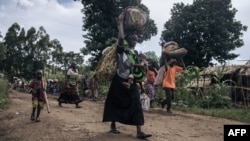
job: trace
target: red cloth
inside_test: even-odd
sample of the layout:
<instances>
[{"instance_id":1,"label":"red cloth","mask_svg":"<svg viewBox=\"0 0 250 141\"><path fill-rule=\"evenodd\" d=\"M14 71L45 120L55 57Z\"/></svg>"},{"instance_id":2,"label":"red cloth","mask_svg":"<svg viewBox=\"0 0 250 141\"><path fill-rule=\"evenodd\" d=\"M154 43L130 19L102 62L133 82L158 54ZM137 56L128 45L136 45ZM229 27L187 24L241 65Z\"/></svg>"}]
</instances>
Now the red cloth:
<instances>
[{"instance_id":1,"label":"red cloth","mask_svg":"<svg viewBox=\"0 0 250 141\"><path fill-rule=\"evenodd\" d=\"M45 95L46 81L44 80L39 80L35 79L30 83L30 87L32 92L32 100L37 100L46 102L45 99Z\"/></svg>"}]
</instances>

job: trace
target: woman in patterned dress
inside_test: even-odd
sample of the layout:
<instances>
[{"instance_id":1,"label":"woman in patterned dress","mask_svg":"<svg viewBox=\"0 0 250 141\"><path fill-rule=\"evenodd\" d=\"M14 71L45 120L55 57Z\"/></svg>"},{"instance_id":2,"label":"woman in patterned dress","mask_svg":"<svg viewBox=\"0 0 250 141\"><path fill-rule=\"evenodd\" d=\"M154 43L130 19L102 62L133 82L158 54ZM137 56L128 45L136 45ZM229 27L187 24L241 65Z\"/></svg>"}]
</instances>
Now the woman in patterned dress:
<instances>
[{"instance_id":1,"label":"woman in patterned dress","mask_svg":"<svg viewBox=\"0 0 250 141\"><path fill-rule=\"evenodd\" d=\"M81 108L81 106L79 106L79 103L83 101L82 98L80 98L78 90L79 77L78 73L78 69L76 67L76 63L73 62L70 67L67 71L66 76L66 84L63 91L61 93L58 99L59 105L60 106L62 106L62 103L76 104L76 108Z\"/></svg>"}]
</instances>

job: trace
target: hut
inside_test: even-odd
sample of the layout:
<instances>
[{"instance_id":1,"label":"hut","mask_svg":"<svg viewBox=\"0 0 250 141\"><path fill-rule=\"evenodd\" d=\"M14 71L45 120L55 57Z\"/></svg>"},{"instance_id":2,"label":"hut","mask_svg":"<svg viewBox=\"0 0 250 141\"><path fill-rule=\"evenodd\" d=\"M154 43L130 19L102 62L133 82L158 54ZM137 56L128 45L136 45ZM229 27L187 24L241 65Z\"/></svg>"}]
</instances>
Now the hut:
<instances>
[{"instance_id":1,"label":"hut","mask_svg":"<svg viewBox=\"0 0 250 141\"><path fill-rule=\"evenodd\" d=\"M241 67L238 73L237 82L237 86L235 90L236 95L233 96L236 101L240 101L244 103L244 104L249 106L250 98L250 62L249 60L246 64Z\"/></svg>"},{"instance_id":2,"label":"hut","mask_svg":"<svg viewBox=\"0 0 250 141\"><path fill-rule=\"evenodd\" d=\"M194 80L189 83L188 87L192 88L194 87L198 87L202 89L203 91L207 91L210 87L212 85L219 82L215 79L216 77L221 80L218 81L223 82L227 82L228 85L231 86L231 87L236 85L237 80L238 76L237 76L239 71L241 67L241 65L233 65L231 66L222 66L208 67L203 69L200 73L200 76L199 81L197 84L197 80ZM217 76L221 74L223 76L220 78ZM230 90L229 93L230 94L231 94Z\"/></svg>"},{"instance_id":3,"label":"hut","mask_svg":"<svg viewBox=\"0 0 250 141\"><path fill-rule=\"evenodd\" d=\"M192 80L188 85L189 88L199 88L203 94L207 94L206 93L211 87L214 84L222 82L228 84L228 88L227 90L228 94L231 98L233 103L241 103L245 105L249 105L250 97L250 61L244 65L240 65L220 66L208 67L203 69L200 73L200 77L197 83L197 80ZM219 77L217 76L222 75Z\"/></svg>"}]
</instances>

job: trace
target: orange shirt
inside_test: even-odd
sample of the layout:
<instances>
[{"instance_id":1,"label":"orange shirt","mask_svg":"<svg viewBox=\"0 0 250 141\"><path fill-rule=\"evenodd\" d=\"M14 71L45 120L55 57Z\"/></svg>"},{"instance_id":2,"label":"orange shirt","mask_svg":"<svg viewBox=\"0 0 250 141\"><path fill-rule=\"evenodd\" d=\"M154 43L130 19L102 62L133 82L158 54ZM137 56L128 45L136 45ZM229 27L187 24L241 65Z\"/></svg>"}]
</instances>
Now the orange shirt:
<instances>
[{"instance_id":1,"label":"orange shirt","mask_svg":"<svg viewBox=\"0 0 250 141\"><path fill-rule=\"evenodd\" d=\"M156 76L155 77L155 72L151 70L148 69L146 74L147 80L151 82L155 82Z\"/></svg>"},{"instance_id":2,"label":"orange shirt","mask_svg":"<svg viewBox=\"0 0 250 141\"><path fill-rule=\"evenodd\" d=\"M177 72L180 72L184 69L181 67L173 65L175 66L172 67L168 66L168 70L166 72L165 70L163 81L163 87L168 88L176 88L175 80L175 76Z\"/></svg>"}]
</instances>

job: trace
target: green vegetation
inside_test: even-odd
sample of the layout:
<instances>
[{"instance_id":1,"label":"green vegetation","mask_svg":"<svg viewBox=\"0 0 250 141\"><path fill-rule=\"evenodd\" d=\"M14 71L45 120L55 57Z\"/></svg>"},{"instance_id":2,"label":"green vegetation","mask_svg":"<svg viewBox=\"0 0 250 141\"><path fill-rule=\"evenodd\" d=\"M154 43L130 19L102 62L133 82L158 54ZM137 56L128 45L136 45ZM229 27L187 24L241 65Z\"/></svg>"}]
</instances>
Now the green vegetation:
<instances>
[{"instance_id":1,"label":"green vegetation","mask_svg":"<svg viewBox=\"0 0 250 141\"><path fill-rule=\"evenodd\" d=\"M178 96L179 100L174 100L173 103L173 109L187 113L203 115L208 116L210 116L222 118L233 120L241 122L250 123L250 108L248 107L240 108L236 108L230 107L231 103L232 102L228 101L228 97L224 102L222 95L217 93L219 95L217 96L215 95L217 90L214 90L214 94L211 99L215 99L214 100L209 108L207 107L202 107L203 103L205 105L204 103L208 103L211 101L209 100L202 100L201 98L200 102L193 96L189 94L191 90L187 89L182 89L183 94L181 98L179 97ZM157 91L157 98L165 98L165 94L162 88L158 88ZM157 101L154 103L157 104ZM220 97L217 99L215 98ZM218 103L220 104L215 104Z\"/></svg>"},{"instance_id":2,"label":"green vegetation","mask_svg":"<svg viewBox=\"0 0 250 141\"><path fill-rule=\"evenodd\" d=\"M166 22L164 26L164 30L161 35L161 42L163 43L169 41L176 41L181 47L185 47L188 51L188 53L185 57L185 62L186 66L193 65L200 67L205 67L209 66L213 59L221 63L224 63L228 60L232 60L239 55L234 53L230 51L232 51L243 46L244 43L242 38L243 32L247 31L247 27L240 22L235 17L237 10L232 7L231 0L196 0L191 4L184 5L184 3L179 3L175 4L171 10L171 18Z\"/></svg>"},{"instance_id":3,"label":"green vegetation","mask_svg":"<svg viewBox=\"0 0 250 141\"><path fill-rule=\"evenodd\" d=\"M0 80L0 109L6 109L8 106L9 102L7 93L8 91L8 85L6 81L7 80L1 79Z\"/></svg>"},{"instance_id":4,"label":"green vegetation","mask_svg":"<svg viewBox=\"0 0 250 141\"><path fill-rule=\"evenodd\" d=\"M20 141L22 139L19 137L8 136L4 136L0 138L0 141Z\"/></svg>"},{"instance_id":5,"label":"green vegetation","mask_svg":"<svg viewBox=\"0 0 250 141\"><path fill-rule=\"evenodd\" d=\"M200 69L198 67L192 66L188 66L182 73L178 75L176 79L177 83L176 97L175 101L176 105L186 107L198 107L206 109L217 108L230 108L231 106L231 99L226 90L227 90L228 86L226 82L231 80L222 81L221 83L221 80L223 76L223 66L222 69L218 69L213 79L214 79L216 83L210 86L209 90L207 91L202 91L200 85L199 87L199 82L201 77L199 73ZM193 86L190 86L190 82L193 82Z\"/></svg>"},{"instance_id":6,"label":"green vegetation","mask_svg":"<svg viewBox=\"0 0 250 141\"><path fill-rule=\"evenodd\" d=\"M175 99L173 101L173 107L174 109L189 113L204 115L218 117L243 122L250 123L250 107L238 108L233 108L230 96L226 92L227 86L226 82L231 80L220 81L223 76L222 71L223 73L223 68L217 70L213 79L217 82L213 85L211 87L207 92L203 92L198 86L199 80L202 77L199 75L200 69L194 66L189 66L180 74L176 78L177 87L175 95ZM165 94L163 88L157 88L157 99L165 99ZM197 83L192 88L187 86L192 81Z\"/></svg>"},{"instance_id":7,"label":"green vegetation","mask_svg":"<svg viewBox=\"0 0 250 141\"><path fill-rule=\"evenodd\" d=\"M5 36L0 36L0 49L1 53L0 54L3 57L0 57L0 70L2 70L7 79L12 83L15 76L21 79L28 80L33 79L34 73L37 69L43 69L46 73L47 69L53 71L50 73L54 74L65 71L69 66L71 62L75 62L81 66L83 65L83 56L79 53L75 53L72 51L68 52L64 52L61 43L56 39L50 39L50 36L42 26L37 29L32 27L27 30L21 27L18 23L13 23L8 29Z\"/></svg>"},{"instance_id":8,"label":"green vegetation","mask_svg":"<svg viewBox=\"0 0 250 141\"><path fill-rule=\"evenodd\" d=\"M210 116L218 117L228 119L237 121L241 122L250 123L250 108L246 108L238 109L240 108L223 109L222 108L218 109L219 108L213 109L206 109L195 107L191 108L185 107L178 107L174 106L173 108L175 109L183 112L196 114Z\"/></svg>"},{"instance_id":9,"label":"green vegetation","mask_svg":"<svg viewBox=\"0 0 250 141\"><path fill-rule=\"evenodd\" d=\"M147 13L150 13L150 10L138 0L125 0L121 1L115 0L104 1L96 0L81 0L83 7L82 11L83 17L83 30L85 34L83 35L85 47L81 48L81 52L85 55L91 55L90 62L92 67L94 68L101 55L101 51L108 46L109 46L115 42L118 34L118 30L117 25L118 17L125 8L129 6L136 6L138 7ZM157 28L155 23L153 19L150 19L144 32L140 37L139 42L147 41L153 36L157 35Z\"/></svg>"}]
</instances>

